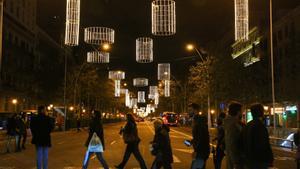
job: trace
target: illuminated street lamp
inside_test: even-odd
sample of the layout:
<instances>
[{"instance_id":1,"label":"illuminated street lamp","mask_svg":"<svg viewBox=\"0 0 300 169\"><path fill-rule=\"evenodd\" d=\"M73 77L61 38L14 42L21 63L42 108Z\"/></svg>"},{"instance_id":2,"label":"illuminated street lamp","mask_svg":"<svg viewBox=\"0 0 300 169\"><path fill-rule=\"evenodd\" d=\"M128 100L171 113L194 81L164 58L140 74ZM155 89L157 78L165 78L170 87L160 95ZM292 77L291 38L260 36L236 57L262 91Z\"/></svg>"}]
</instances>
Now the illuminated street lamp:
<instances>
[{"instance_id":1,"label":"illuminated street lamp","mask_svg":"<svg viewBox=\"0 0 300 169\"><path fill-rule=\"evenodd\" d=\"M211 123L210 102L210 88L208 83L207 103L208 107L207 115L208 113L207 117L208 119L207 118L208 122L208 127L210 128L212 126ZM187 44L186 47L187 50L190 51L194 51L192 50L196 51L196 52L201 59L202 62L206 62L208 60L204 59L203 58L203 52L200 52L195 45L191 44ZM208 78L209 80L209 72L207 72Z\"/></svg>"},{"instance_id":2,"label":"illuminated street lamp","mask_svg":"<svg viewBox=\"0 0 300 169\"><path fill-rule=\"evenodd\" d=\"M71 105L69 108L70 111L73 111L74 109L73 105L72 107Z\"/></svg>"},{"instance_id":3,"label":"illuminated street lamp","mask_svg":"<svg viewBox=\"0 0 300 169\"><path fill-rule=\"evenodd\" d=\"M16 99L12 99L12 104L14 105L15 111L16 113L17 111L17 106L18 100Z\"/></svg>"}]
</instances>

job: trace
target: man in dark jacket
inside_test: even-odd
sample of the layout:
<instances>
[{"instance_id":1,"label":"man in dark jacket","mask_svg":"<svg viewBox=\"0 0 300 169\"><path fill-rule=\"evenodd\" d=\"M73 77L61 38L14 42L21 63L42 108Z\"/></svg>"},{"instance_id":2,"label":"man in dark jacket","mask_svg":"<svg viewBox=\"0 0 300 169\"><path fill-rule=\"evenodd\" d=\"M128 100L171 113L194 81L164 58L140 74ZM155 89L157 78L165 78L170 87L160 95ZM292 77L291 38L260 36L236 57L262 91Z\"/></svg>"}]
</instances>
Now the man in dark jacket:
<instances>
[{"instance_id":1,"label":"man in dark jacket","mask_svg":"<svg viewBox=\"0 0 300 169\"><path fill-rule=\"evenodd\" d=\"M227 160L227 169L243 169L243 163L241 145L241 134L243 126L240 120L241 115L242 111L242 106L240 103L236 102L232 102L229 106L228 115L224 120L225 140L225 149Z\"/></svg>"},{"instance_id":2,"label":"man in dark jacket","mask_svg":"<svg viewBox=\"0 0 300 169\"><path fill-rule=\"evenodd\" d=\"M32 142L36 147L37 169L47 169L48 167L48 148L51 147L51 138L50 134L54 127L54 124L52 119L45 114L45 107L43 106L39 106L38 109L38 114L37 116L33 116L30 124L30 128L32 133Z\"/></svg>"},{"instance_id":3,"label":"man in dark jacket","mask_svg":"<svg viewBox=\"0 0 300 169\"><path fill-rule=\"evenodd\" d=\"M206 160L208 159L210 152L209 135L207 121L205 117L204 116L196 115L193 118L193 126L192 130L193 140L191 141L194 149L194 159L193 159L191 168L194 169L205 169Z\"/></svg>"},{"instance_id":4,"label":"man in dark jacket","mask_svg":"<svg viewBox=\"0 0 300 169\"><path fill-rule=\"evenodd\" d=\"M169 135L169 131L170 131L169 127L163 124L162 120L157 120L152 124L154 124L155 134L154 138L152 142L152 149L154 149L150 152L155 156L155 159L152 165L151 169L159 169L162 167L165 169L170 169L172 168L171 163L173 163L173 157L172 152L171 143Z\"/></svg>"},{"instance_id":5,"label":"man in dark jacket","mask_svg":"<svg viewBox=\"0 0 300 169\"><path fill-rule=\"evenodd\" d=\"M13 114L12 117L8 118L7 125L7 137L6 150L8 154L10 151L9 152L11 140L15 138L16 136L17 137L17 133L16 128L17 127L16 122L16 118L17 114ZM16 137L16 141L17 141L17 139ZM17 143L16 144L17 146Z\"/></svg>"},{"instance_id":6,"label":"man in dark jacket","mask_svg":"<svg viewBox=\"0 0 300 169\"><path fill-rule=\"evenodd\" d=\"M273 155L269 141L269 135L266 127L265 126L262 121L263 119L264 110L263 105L259 104L255 104L251 106L251 112L253 119L253 120L248 123L243 129L242 134L243 150L245 158L245 164L247 169L266 169L273 164Z\"/></svg>"}]
</instances>

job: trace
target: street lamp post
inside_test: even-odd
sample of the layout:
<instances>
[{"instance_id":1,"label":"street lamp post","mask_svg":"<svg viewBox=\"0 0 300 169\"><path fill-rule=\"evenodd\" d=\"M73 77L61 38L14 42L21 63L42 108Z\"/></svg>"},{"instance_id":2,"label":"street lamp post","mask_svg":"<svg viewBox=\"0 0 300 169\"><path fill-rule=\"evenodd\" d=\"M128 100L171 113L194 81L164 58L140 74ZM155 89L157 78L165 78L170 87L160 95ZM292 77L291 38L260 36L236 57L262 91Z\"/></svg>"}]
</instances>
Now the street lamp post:
<instances>
[{"instance_id":1,"label":"street lamp post","mask_svg":"<svg viewBox=\"0 0 300 169\"><path fill-rule=\"evenodd\" d=\"M207 104L208 108L207 113L208 126L209 128L212 127L211 120L211 116L210 101L210 90L209 77L210 79L209 75L209 71L207 70L208 81L208 85L207 100ZM190 51L195 50L198 55L201 59L202 63L203 62L207 61L207 59L204 59L203 56L202 52L199 51L194 45L190 44L189 43L186 47L188 51L189 50Z\"/></svg>"},{"instance_id":2,"label":"street lamp post","mask_svg":"<svg viewBox=\"0 0 300 169\"><path fill-rule=\"evenodd\" d=\"M270 49L271 65L271 70L272 86L272 99L273 119L274 131L276 128L276 121L275 104L275 90L274 73L274 64L273 47L273 17L272 0L270 0Z\"/></svg>"},{"instance_id":3,"label":"street lamp post","mask_svg":"<svg viewBox=\"0 0 300 169\"><path fill-rule=\"evenodd\" d=\"M14 111L17 112L17 106L18 100L17 99L13 99L12 102L12 103L14 106Z\"/></svg>"}]
</instances>

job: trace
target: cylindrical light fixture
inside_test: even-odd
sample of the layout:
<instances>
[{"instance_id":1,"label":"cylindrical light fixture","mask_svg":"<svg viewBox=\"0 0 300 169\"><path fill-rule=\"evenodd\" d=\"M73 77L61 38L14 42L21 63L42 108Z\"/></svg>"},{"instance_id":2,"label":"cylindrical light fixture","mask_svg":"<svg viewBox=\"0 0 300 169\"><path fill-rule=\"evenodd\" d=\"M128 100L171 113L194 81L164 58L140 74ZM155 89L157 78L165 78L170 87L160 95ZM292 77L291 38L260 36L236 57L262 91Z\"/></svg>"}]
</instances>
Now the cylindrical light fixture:
<instances>
[{"instance_id":1,"label":"cylindrical light fixture","mask_svg":"<svg viewBox=\"0 0 300 169\"><path fill-rule=\"evenodd\" d=\"M121 91L121 80L115 80L115 97L120 97Z\"/></svg>"},{"instance_id":2,"label":"cylindrical light fixture","mask_svg":"<svg viewBox=\"0 0 300 169\"><path fill-rule=\"evenodd\" d=\"M175 1L173 0L154 0L152 3L152 33L153 35L162 36L167 36L174 35L176 32L176 8Z\"/></svg>"},{"instance_id":3,"label":"cylindrical light fixture","mask_svg":"<svg viewBox=\"0 0 300 169\"><path fill-rule=\"evenodd\" d=\"M116 80L120 80L125 79L125 72L121 71L109 71L109 79Z\"/></svg>"},{"instance_id":4,"label":"cylindrical light fixture","mask_svg":"<svg viewBox=\"0 0 300 169\"><path fill-rule=\"evenodd\" d=\"M171 72L170 68L170 64L168 63L160 63L162 64L158 64L158 80L170 80Z\"/></svg>"},{"instance_id":5,"label":"cylindrical light fixture","mask_svg":"<svg viewBox=\"0 0 300 169\"><path fill-rule=\"evenodd\" d=\"M106 44L113 44L114 42L115 31L113 29L104 27L86 27L85 30L84 41L89 44L97 45Z\"/></svg>"},{"instance_id":6,"label":"cylindrical light fixture","mask_svg":"<svg viewBox=\"0 0 300 169\"><path fill-rule=\"evenodd\" d=\"M87 62L90 63L109 63L109 53L107 52L94 51L92 52L88 52L87 55Z\"/></svg>"},{"instance_id":7,"label":"cylindrical light fixture","mask_svg":"<svg viewBox=\"0 0 300 169\"><path fill-rule=\"evenodd\" d=\"M237 41L242 40L240 41L248 40L249 28L249 5L248 0L236 0L234 1L235 5L235 40Z\"/></svg>"},{"instance_id":8,"label":"cylindrical light fixture","mask_svg":"<svg viewBox=\"0 0 300 169\"><path fill-rule=\"evenodd\" d=\"M80 0L67 0L66 9L66 18L65 37L65 45L72 46L78 46L79 42L79 36L80 18Z\"/></svg>"},{"instance_id":9,"label":"cylindrical light fixture","mask_svg":"<svg viewBox=\"0 0 300 169\"><path fill-rule=\"evenodd\" d=\"M170 80L164 80L164 96L166 97L170 97Z\"/></svg>"},{"instance_id":10,"label":"cylindrical light fixture","mask_svg":"<svg viewBox=\"0 0 300 169\"><path fill-rule=\"evenodd\" d=\"M146 37L141 37L137 39L136 40L136 61L140 63L149 63L153 61L153 42L152 38Z\"/></svg>"},{"instance_id":11,"label":"cylindrical light fixture","mask_svg":"<svg viewBox=\"0 0 300 169\"><path fill-rule=\"evenodd\" d=\"M145 91L138 91L138 103L145 103L146 102L145 97Z\"/></svg>"},{"instance_id":12,"label":"cylindrical light fixture","mask_svg":"<svg viewBox=\"0 0 300 169\"><path fill-rule=\"evenodd\" d=\"M150 86L149 89L149 93L148 98L154 100L156 95L157 93L158 95L158 87L156 86Z\"/></svg>"},{"instance_id":13,"label":"cylindrical light fixture","mask_svg":"<svg viewBox=\"0 0 300 169\"><path fill-rule=\"evenodd\" d=\"M137 98L131 98L131 106L129 107L133 108L137 108L138 100Z\"/></svg>"},{"instance_id":14,"label":"cylindrical light fixture","mask_svg":"<svg viewBox=\"0 0 300 169\"><path fill-rule=\"evenodd\" d=\"M133 85L136 87L144 87L148 86L148 79L146 78L134 78L133 81Z\"/></svg>"}]
</instances>

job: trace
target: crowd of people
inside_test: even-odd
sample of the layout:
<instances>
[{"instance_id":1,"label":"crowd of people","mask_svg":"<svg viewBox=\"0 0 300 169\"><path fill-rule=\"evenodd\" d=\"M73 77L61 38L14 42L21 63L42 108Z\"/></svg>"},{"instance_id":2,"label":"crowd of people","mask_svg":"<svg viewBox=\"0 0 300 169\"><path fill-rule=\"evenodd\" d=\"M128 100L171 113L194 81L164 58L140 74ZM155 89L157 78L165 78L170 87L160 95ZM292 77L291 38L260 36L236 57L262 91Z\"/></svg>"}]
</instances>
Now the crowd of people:
<instances>
[{"instance_id":1,"label":"crowd of people","mask_svg":"<svg viewBox=\"0 0 300 169\"><path fill-rule=\"evenodd\" d=\"M232 102L228 108L228 114L220 113L217 122L217 133L216 138L212 140L217 142L216 148L213 148L215 169L221 169L223 159L226 155L227 165L227 169L266 169L273 166L274 159L270 144L268 131L263 122L264 109L262 104L254 104L250 107L253 120L246 124L242 123L242 105L237 102ZM205 169L207 160L211 152L209 130L206 117L199 114L199 105L194 103L189 106L191 110L190 115L192 119L192 138L189 142L194 151L191 161L191 169ZM32 136L32 143L36 148L37 169L47 169L48 165L48 150L51 145L51 138L50 134L54 127L53 120L45 114L45 106L39 106L37 115L32 117L30 125ZM173 159L171 141L169 134L170 130L168 126L164 124L161 119L156 119L153 123L155 133L152 141L150 150L152 155L155 157L150 169L157 169L161 168L168 169L172 168ZM82 167L84 169L88 168L89 160L92 154L95 153L97 158L105 169L109 168L107 163L102 153L105 151L105 146L103 125L101 119L101 112L94 110L92 112L92 118L89 125L89 134L85 144L87 148ZM120 132L126 145L126 149L122 161L118 164L114 166L118 169L123 169L129 159L132 153L142 169L147 169L146 163L139 150L139 144L141 140L138 134L138 129L133 115L129 113L126 116L127 121L125 126L121 128ZM8 134L7 151L9 151L9 145L12 137L16 137L17 143L17 152L22 148L25 149L26 135L23 131L27 129L26 116L16 114L8 121ZM23 138L21 147L21 138ZM299 137L299 134L294 136Z\"/></svg>"}]
</instances>

